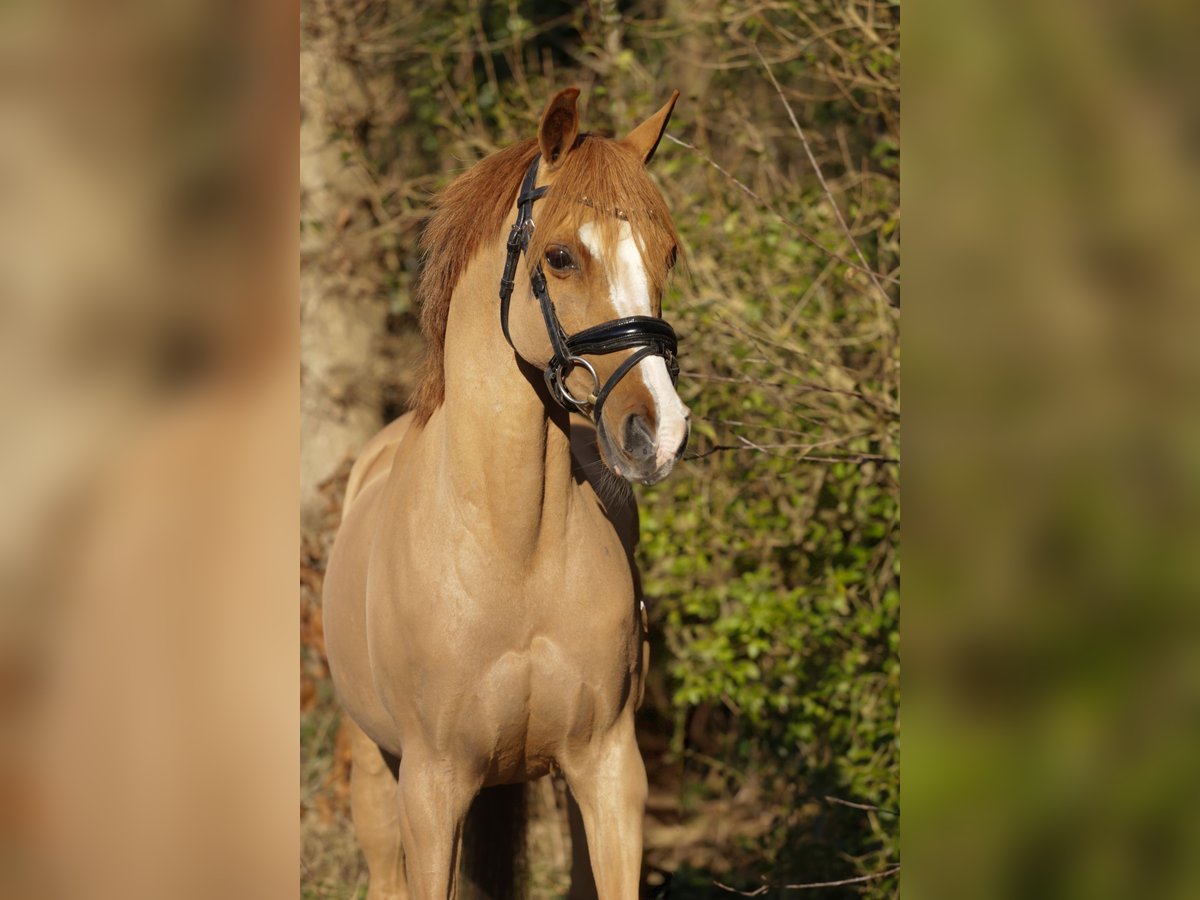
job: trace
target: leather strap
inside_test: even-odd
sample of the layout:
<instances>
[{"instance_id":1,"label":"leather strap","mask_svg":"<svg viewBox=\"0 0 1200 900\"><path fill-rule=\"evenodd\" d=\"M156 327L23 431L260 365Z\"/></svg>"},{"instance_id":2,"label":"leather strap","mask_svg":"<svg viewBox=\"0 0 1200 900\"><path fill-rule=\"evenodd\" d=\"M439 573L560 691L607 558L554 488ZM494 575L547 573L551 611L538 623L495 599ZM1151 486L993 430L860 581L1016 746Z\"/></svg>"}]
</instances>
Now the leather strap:
<instances>
[{"instance_id":1,"label":"leather strap","mask_svg":"<svg viewBox=\"0 0 1200 900\"><path fill-rule=\"evenodd\" d=\"M637 346L649 345L657 348L660 356L666 353L673 355L677 352L677 337L672 327L662 319L645 316L631 316L593 326L570 337L568 341L570 352L576 356L607 354Z\"/></svg>"},{"instance_id":2,"label":"leather strap","mask_svg":"<svg viewBox=\"0 0 1200 900\"><path fill-rule=\"evenodd\" d=\"M598 393L592 407L592 417L594 422L599 423L604 403L613 389L625 375L644 359L653 355L661 355L659 349L653 346L646 346L632 354L619 365Z\"/></svg>"},{"instance_id":3,"label":"leather strap","mask_svg":"<svg viewBox=\"0 0 1200 900\"><path fill-rule=\"evenodd\" d=\"M511 229L507 242L507 255L499 291L501 302L501 322L504 335L508 343L513 346L509 331L508 318L511 296L515 286L515 277L520 256L527 248L530 235L534 227L532 216L532 204L546 193L547 188L535 188L538 166L539 156L535 156L530 165L523 180L517 200L518 216Z\"/></svg>"}]
</instances>

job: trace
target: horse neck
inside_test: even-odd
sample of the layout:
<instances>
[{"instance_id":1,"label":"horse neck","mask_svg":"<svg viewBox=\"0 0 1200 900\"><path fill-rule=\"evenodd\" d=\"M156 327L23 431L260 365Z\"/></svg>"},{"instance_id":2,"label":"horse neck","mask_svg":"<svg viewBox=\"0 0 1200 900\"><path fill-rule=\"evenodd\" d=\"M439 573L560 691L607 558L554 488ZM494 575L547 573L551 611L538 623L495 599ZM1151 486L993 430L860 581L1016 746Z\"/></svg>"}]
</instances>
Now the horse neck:
<instances>
[{"instance_id":1,"label":"horse neck","mask_svg":"<svg viewBox=\"0 0 1200 900\"><path fill-rule=\"evenodd\" d=\"M562 538L574 484L571 472L568 413L556 406L549 410L543 394L521 369L500 328L497 286L504 259L503 239L484 249L462 275L450 308L445 347L445 395L443 415L446 440L443 460L449 489L454 495L454 506L472 519L472 527L490 522L499 551L515 554L532 554L541 545Z\"/></svg>"}]
</instances>

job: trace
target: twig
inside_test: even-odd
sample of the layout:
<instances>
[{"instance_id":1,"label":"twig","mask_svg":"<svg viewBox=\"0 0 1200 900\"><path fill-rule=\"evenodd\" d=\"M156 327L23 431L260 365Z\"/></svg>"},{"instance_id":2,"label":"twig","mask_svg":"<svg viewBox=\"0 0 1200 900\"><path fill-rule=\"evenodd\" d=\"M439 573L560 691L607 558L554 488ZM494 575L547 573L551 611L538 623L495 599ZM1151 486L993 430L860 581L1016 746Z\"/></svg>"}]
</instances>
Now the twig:
<instances>
[{"instance_id":1,"label":"twig","mask_svg":"<svg viewBox=\"0 0 1200 900\"><path fill-rule=\"evenodd\" d=\"M760 387L796 389L796 396L807 393L825 393L852 397L863 400L878 409L893 415L895 410L882 406L879 402L858 391L847 390L832 388L803 381L798 385L752 378L744 376L740 377L723 376L699 372L686 371L681 374L688 379L706 380L723 383L744 384Z\"/></svg>"},{"instance_id":2,"label":"twig","mask_svg":"<svg viewBox=\"0 0 1200 900\"><path fill-rule=\"evenodd\" d=\"M875 811L889 815L898 817L898 812L874 805L854 802L827 795L823 798L828 802L866 811Z\"/></svg>"},{"instance_id":3,"label":"twig","mask_svg":"<svg viewBox=\"0 0 1200 900\"><path fill-rule=\"evenodd\" d=\"M874 280L881 279L897 285L901 284L895 277L876 272L857 264L824 245L811 234L780 213L773 205L694 145L675 137L669 133L664 133L665 137L678 145L693 151L703 160L732 182L748 196L779 219L782 223L823 252L855 270L863 272Z\"/></svg>"},{"instance_id":4,"label":"twig","mask_svg":"<svg viewBox=\"0 0 1200 900\"><path fill-rule=\"evenodd\" d=\"M784 890L808 890L842 886L867 882L891 876L900 871L901 866L897 865L883 871L853 878L827 882L800 884L790 884L779 886ZM764 885L752 891L742 891L715 880L713 884L726 891L747 897L753 897L763 895L773 888L769 885Z\"/></svg>"},{"instance_id":5,"label":"twig","mask_svg":"<svg viewBox=\"0 0 1200 900\"><path fill-rule=\"evenodd\" d=\"M785 456L771 451L786 449L803 449L812 446L808 444L772 444L760 445L739 437L744 443L736 445L715 445L701 452L684 456L683 459L688 461L701 459L720 451L743 450L752 450L776 456ZM842 463L863 464L872 462L889 463L900 463L898 458L875 454L848 454L840 456L822 456L800 455L791 459L796 462L831 464Z\"/></svg>"},{"instance_id":6,"label":"twig","mask_svg":"<svg viewBox=\"0 0 1200 900\"><path fill-rule=\"evenodd\" d=\"M684 752L687 757L698 760L714 768L722 770L734 776L741 782L747 781L747 774L722 761L692 749L685 748Z\"/></svg>"},{"instance_id":7,"label":"twig","mask_svg":"<svg viewBox=\"0 0 1200 900\"><path fill-rule=\"evenodd\" d=\"M859 259L864 270L869 276L886 304L891 304L891 299L880 283L876 274L867 262L836 202L800 125L770 66L756 44L754 50L781 100L795 129L822 188L847 238Z\"/></svg>"}]
</instances>

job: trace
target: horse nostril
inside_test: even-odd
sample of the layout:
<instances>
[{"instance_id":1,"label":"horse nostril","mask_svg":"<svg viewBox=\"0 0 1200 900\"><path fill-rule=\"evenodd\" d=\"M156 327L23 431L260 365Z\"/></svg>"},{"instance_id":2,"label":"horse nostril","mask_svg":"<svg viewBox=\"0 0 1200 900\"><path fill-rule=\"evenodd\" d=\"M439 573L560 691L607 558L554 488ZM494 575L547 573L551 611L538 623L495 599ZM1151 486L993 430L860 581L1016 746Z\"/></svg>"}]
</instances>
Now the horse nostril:
<instances>
[{"instance_id":1,"label":"horse nostril","mask_svg":"<svg viewBox=\"0 0 1200 900\"><path fill-rule=\"evenodd\" d=\"M623 425L624 448L633 460L642 461L654 458L655 454L654 434L644 418L635 414L627 417Z\"/></svg>"},{"instance_id":2,"label":"horse nostril","mask_svg":"<svg viewBox=\"0 0 1200 900\"><path fill-rule=\"evenodd\" d=\"M685 420L684 434L676 451L675 452L674 458L676 462L681 459L687 447L690 434L690 422Z\"/></svg>"}]
</instances>

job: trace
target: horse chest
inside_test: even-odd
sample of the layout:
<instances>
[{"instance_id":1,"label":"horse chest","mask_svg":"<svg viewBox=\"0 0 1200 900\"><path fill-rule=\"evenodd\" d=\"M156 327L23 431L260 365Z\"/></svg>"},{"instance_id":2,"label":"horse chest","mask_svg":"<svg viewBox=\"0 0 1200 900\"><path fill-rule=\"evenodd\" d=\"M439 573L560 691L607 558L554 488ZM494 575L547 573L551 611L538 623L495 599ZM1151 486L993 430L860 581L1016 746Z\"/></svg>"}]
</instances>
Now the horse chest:
<instances>
[{"instance_id":1,"label":"horse chest","mask_svg":"<svg viewBox=\"0 0 1200 900\"><path fill-rule=\"evenodd\" d=\"M376 609L379 620L372 633L394 636L390 648L379 647L371 654L387 672L381 688L395 716L409 724L404 730L443 751L462 748L491 761L491 778L501 779L537 773L573 745L608 729L640 689L641 634L632 572L621 548L592 545L556 556L547 554L534 564L511 565L501 557L482 559L464 542L461 555L436 571L419 565L421 549L418 545L387 591L393 601ZM390 685L408 685L406 691L392 690Z\"/></svg>"},{"instance_id":2,"label":"horse chest","mask_svg":"<svg viewBox=\"0 0 1200 900\"><path fill-rule=\"evenodd\" d=\"M528 658L541 675L564 676L569 668L581 676L604 671L625 655L638 630L632 572L625 565L607 570L595 565L576 566L571 558L531 567L509 566L498 560L436 573L415 573L398 585L389 615L395 619L387 630L416 637L423 635L420 646L411 646L409 653L436 652L442 660L441 668L474 667L511 655ZM552 644L559 651L551 657L536 653L540 642Z\"/></svg>"}]
</instances>

